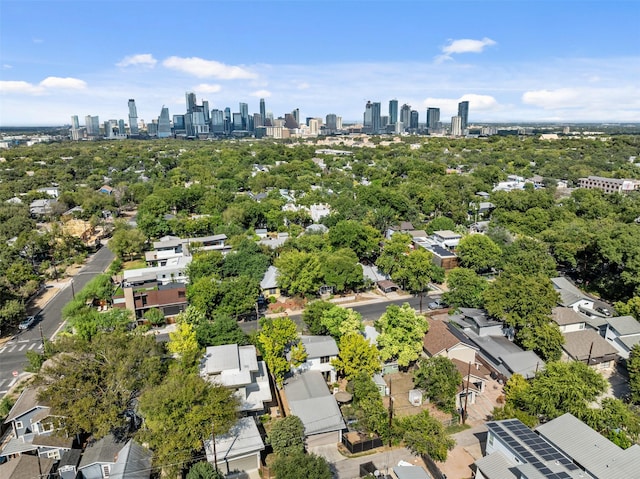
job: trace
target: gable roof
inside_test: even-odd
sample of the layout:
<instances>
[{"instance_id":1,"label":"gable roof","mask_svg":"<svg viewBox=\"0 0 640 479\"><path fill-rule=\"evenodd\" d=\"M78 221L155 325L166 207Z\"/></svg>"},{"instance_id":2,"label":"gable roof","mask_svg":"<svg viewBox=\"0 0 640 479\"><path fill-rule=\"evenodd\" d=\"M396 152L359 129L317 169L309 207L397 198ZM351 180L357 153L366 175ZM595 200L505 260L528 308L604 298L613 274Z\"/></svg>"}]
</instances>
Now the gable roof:
<instances>
[{"instance_id":1,"label":"gable roof","mask_svg":"<svg viewBox=\"0 0 640 479\"><path fill-rule=\"evenodd\" d=\"M277 279L278 269L272 265L268 267L268 268L260 282L260 289L269 289L277 287Z\"/></svg>"},{"instance_id":2,"label":"gable roof","mask_svg":"<svg viewBox=\"0 0 640 479\"><path fill-rule=\"evenodd\" d=\"M335 398L330 393L322 375L319 371L307 371L287 380L284 389L291 412L300 418L305 428L305 434L309 435L341 430L345 428L345 424Z\"/></svg>"},{"instance_id":3,"label":"gable roof","mask_svg":"<svg viewBox=\"0 0 640 479\"><path fill-rule=\"evenodd\" d=\"M79 465L79 469L81 469L97 463L107 463L111 464L115 463L116 459L120 450L125 446L125 442L117 442L114 436L110 434L100 439L89 444L85 450Z\"/></svg>"},{"instance_id":4,"label":"gable roof","mask_svg":"<svg viewBox=\"0 0 640 479\"><path fill-rule=\"evenodd\" d=\"M265 446L255 422L252 417L244 417L239 419L233 427L224 435L217 435L215 440L216 454L218 462L231 459L264 450ZM205 440L205 450L209 461L214 462L212 439Z\"/></svg>"},{"instance_id":5,"label":"gable roof","mask_svg":"<svg viewBox=\"0 0 640 479\"><path fill-rule=\"evenodd\" d=\"M458 344L463 344L466 346L477 350L478 348L463 341L454 335L445 321L435 319L427 317L429 328L423 339L423 349L431 356L437 355L443 351L447 351Z\"/></svg>"},{"instance_id":6,"label":"gable roof","mask_svg":"<svg viewBox=\"0 0 640 479\"><path fill-rule=\"evenodd\" d=\"M640 465L640 446L635 445L625 450L622 449L569 413L567 413L555 419L537 427L536 431L548 441L568 455L577 463L586 469L589 473L598 477L613 479L623 479L637 476Z\"/></svg>"},{"instance_id":7,"label":"gable roof","mask_svg":"<svg viewBox=\"0 0 640 479\"><path fill-rule=\"evenodd\" d=\"M585 323L587 319L581 315L571 308L565 307L556 307L552 309L552 318L559 326L563 326L567 325Z\"/></svg>"},{"instance_id":8,"label":"gable roof","mask_svg":"<svg viewBox=\"0 0 640 479\"><path fill-rule=\"evenodd\" d=\"M56 460L43 457L38 458L37 456L23 454L18 457L0 465L0 478L23 479L30 479L43 477L42 473L50 471L55 461Z\"/></svg>"},{"instance_id":9,"label":"gable roof","mask_svg":"<svg viewBox=\"0 0 640 479\"><path fill-rule=\"evenodd\" d=\"M22 392L11 409L4 422L5 424L9 423L30 411L37 408L42 408L49 409L48 406L38 401L37 396L40 390L36 388L29 387Z\"/></svg>"},{"instance_id":10,"label":"gable roof","mask_svg":"<svg viewBox=\"0 0 640 479\"><path fill-rule=\"evenodd\" d=\"M513 471L513 464L509 462L509 461L502 452L496 451L475 461L476 469L482 473L483 477L490 478L513 479L519 479L520 476Z\"/></svg>"},{"instance_id":11,"label":"gable roof","mask_svg":"<svg viewBox=\"0 0 640 479\"><path fill-rule=\"evenodd\" d=\"M620 316L618 317L607 318L606 321L612 329L613 328L621 336L640 335L640 322L631 316Z\"/></svg>"},{"instance_id":12,"label":"gable roof","mask_svg":"<svg viewBox=\"0 0 640 479\"><path fill-rule=\"evenodd\" d=\"M555 278L550 278L556 291L560 294L560 304L564 306L571 306L581 300L586 300L593 301L581 291L577 287L564 277L557 277Z\"/></svg>"},{"instance_id":13,"label":"gable roof","mask_svg":"<svg viewBox=\"0 0 640 479\"><path fill-rule=\"evenodd\" d=\"M110 477L114 478L139 479L149 479L151 472L152 459L153 455L150 451L132 440L129 440L119 452L116 459L115 463L111 468Z\"/></svg>"},{"instance_id":14,"label":"gable roof","mask_svg":"<svg viewBox=\"0 0 640 479\"><path fill-rule=\"evenodd\" d=\"M302 335L300 339L306 350L308 359L319 358L329 356L336 356L340 353L338 347L334 338L330 336L306 336Z\"/></svg>"},{"instance_id":15,"label":"gable roof","mask_svg":"<svg viewBox=\"0 0 640 479\"><path fill-rule=\"evenodd\" d=\"M617 350L614 346L601 336L594 330L582 330L564 334L565 343L561 346L572 359L585 362L591 359L595 360L599 358L610 356L613 360L613 356L617 355Z\"/></svg>"}]
</instances>

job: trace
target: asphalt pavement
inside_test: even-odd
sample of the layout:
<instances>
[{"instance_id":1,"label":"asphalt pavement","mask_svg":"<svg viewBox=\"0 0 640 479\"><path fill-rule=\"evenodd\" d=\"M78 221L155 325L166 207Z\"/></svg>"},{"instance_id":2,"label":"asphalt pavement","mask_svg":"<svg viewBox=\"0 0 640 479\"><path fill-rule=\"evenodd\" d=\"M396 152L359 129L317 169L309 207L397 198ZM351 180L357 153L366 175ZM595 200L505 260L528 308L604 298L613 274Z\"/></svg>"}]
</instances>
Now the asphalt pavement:
<instances>
[{"instance_id":1,"label":"asphalt pavement","mask_svg":"<svg viewBox=\"0 0 640 479\"><path fill-rule=\"evenodd\" d=\"M30 350L42 351L42 339L52 339L62 324L62 317L61 310L73 297L76 291L80 291L89 281L99 274L105 271L114 259L114 254L104 245L87 260L86 264L77 272L71 280L57 283L62 289L50 300L40 313L40 320L28 330L18 332L10 341L0 345L0 397L4 396L8 391L20 378L26 374L24 370L28 363L26 359L26 352Z\"/></svg>"}]
</instances>

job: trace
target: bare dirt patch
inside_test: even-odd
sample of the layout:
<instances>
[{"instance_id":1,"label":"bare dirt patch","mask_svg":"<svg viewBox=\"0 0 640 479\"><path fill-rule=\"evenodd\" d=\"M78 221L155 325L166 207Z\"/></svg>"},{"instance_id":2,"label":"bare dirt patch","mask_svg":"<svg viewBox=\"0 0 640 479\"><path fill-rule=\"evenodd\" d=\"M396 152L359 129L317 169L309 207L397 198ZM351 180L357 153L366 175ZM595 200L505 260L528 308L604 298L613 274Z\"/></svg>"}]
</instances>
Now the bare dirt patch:
<instances>
[{"instance_id":1,"label":"bare dirt patch","mask_svg":"<svg viewBox=\"0 0 640 479\"><path fill-rule=\"evenodd\" d=\"M419 406L414 406L409 400L409 391L414 389L413 372L401 372L384 375L384 378L391 391L391 395L393 398L393 412L395 416L408 416L417 414L424 410L428 410L430 415L435 418L444 423L448 422L451 418L451 415L439 410L432 404L425 401ZM384 406L389 407L389 396L383 398Z\"/></svg>"}]
</instances>

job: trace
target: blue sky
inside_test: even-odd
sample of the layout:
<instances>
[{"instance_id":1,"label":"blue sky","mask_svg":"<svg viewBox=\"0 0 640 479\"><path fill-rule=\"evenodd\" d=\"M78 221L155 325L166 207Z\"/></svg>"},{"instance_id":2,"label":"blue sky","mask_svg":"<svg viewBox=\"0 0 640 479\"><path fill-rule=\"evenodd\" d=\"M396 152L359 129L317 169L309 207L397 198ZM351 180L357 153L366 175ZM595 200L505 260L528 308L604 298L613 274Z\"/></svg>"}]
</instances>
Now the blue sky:
<instances>
[{"instance_id":1,"label":"blue sky","mask_svg":"<svg viewBox=\"0 0 640 479\"><path fill-rule=\"evenodd\" d=\"M336 113L346 120L361 120L366 100L381 102L384 115L390 98L412 105L424 122L426 107L440 107L443 122L456 113L459 100L470 101L470 122L523 122L528 121L581 122L640 122L640 1L550 0L405 1L401 0L194 1L0 0L0 126L69 124L71 115L99 115L101 120L127 118L127 99L135 98L139 117L147 121L157 118L163 105L169 107L170 115L185 113L185 91L195 91L199 102L208 99L211 109L228 107L239 112L238 102L248 102L250 112L258 111L259 98L265 97L267 108L277 117L299 107L302 118Z\"/></svg>"}]
</instances>

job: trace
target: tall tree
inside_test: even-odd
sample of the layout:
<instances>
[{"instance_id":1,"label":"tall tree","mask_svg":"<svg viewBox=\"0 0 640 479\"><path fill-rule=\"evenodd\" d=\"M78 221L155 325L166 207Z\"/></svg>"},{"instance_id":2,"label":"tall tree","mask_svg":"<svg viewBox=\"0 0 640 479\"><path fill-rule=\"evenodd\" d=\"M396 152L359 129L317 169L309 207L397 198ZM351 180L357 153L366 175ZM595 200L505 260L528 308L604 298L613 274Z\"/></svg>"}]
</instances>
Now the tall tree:
<instances>
[{"instance_id":1,"label":"tall tree","mask_svg":"<svg viewBox=\"0 0 640 479\"><path fill-rule=\"evenodd\" d=\"M449 358L442 356L437 356L420 360L417 368L414 372L414 385L424 391L430 399L438 408L451 413L455 412L455 398L459 388L462 383L462 377L455 365Z\"/></svg>"},{"instance_id":2,"label":"tall tree","mask_svg":"<svg viewBox=\"0 0 640 479\"><path fill-rule=\"evenodd\" d=\"M152 336L130 335L120 332L98 334L90 340L73 337L60 337L52 346L55 354L47 365L42 368L36 382L44 387L39 399L49 402L54 415L64 417L64 429L71 436L90 431L97 439L115 430L126 430L128 425L124 413L134 407L134 402L141 390L158 384L164 371L161 348Z\"/></svg>"},{"instance_id":3,"label":"tall tree","mask_svg":"<svg viewBox=\"0 0 640 479\"><path fill-rule=\"evenodd\" d=\"M478 273L486 272L501 265L502 257L502 249L487 236L482 234L472 234L464 237L460 240L457 251L462 266L473 270Z\"/></svg>"},{"instance_id":4,"label":"tall tree","mask_svg":"<svg viewBox=\"0 0 640 479\"><path fill-rule=\"evenodd\" d=\"M186 373L180 368L173 367L161 384L147 390L140 396L139 409L145 420L146 428L140 432L140 438L149 444L154 453L155 464L161 465L166 473L174 475L192 458L192 454L203 449L203 439L211 437L212 429L218 436L227 433L236 420L236 412L238 403L231 390L223 386L208 382L194 372Z\"/></svg>"},{"instance_id":5,"label":"tall tree","mask_svg":"<svg viewBox=\"0 0 640 479\"><path fill-rule=\"evenodd\" d=\"M406 303L401 306L393 305L387 307L385 312L375 323L375 327L380 333L377 340L377 344L383 361L396 360L400 366L406 367L419 358L422 348L422 340L428 329L428 323L424 316L419 315Z\"/></svg>"},{"instance_id":6,"label":"tall tree","mask_svg":"<svg viewBox=\"0 0 640 479\"><path fill-rule=\"evenodd\" d=\"M261 328L258 338L259 346L265 361L278 387L281 388L283 384L285 374L289 371L290 367L289 363L286 358L286 353L292 345L299 341L295 322L288 318L278 317L273 319L263 318L260 322Z\"/></svg>"},{"instance_id":7,"label":"tall tree","mask_svg":"<svg viewBox=\"0 0 640 479\"><path fill-rule=\"evenodd\" d=\"M338 341L342 336L351 332L360 332L364 331L364 326L362 322L362 318L360 314L354 310L349 308L344 308L338 305L333 305L332 307L324 311L321 319L321 323L328 333Z\"/></svg>"},{"instance_id":8,"label":"tall tree","mask_svg":"<svg viewBox=\"0 0 640 479\"><path fill-rule=\"evenodd\" d=\"M336 370L348 380L355 378L358 374L363 373L372 376L381 370L380 355L379 350L360 334L356 332L351 332L341 336L339 344L339 355L332 363Z\"/></svg>"},{"instance_id":9,"label":"tall tree","mask_svg":"<svg viewBox=\"0 0 640 479\"><path fill-rule=\"evenodd\" d=\"M410 253L411 236L403 233L396 233L385 243L382 251L375 263L382 272L392 277L405 263L405 257Z\"/></svg>"},{"instance_id":10,"label":"tall tree","mask_svg":"<svg viewBox=\"0 0 640 479\"><path fill-rule=\"evenodd\" d=\"M447 435L441 422L430 416L428 410L425 410L413 416L406 416L396 420L396 428L407 448L417 455L427 455L437 461L446 461L448 451L454 448L456 442Z\"/></svg>"},{"instance_id":11,"label":"tall tree","mask_svg":"<svg viewBox=\"0 0 640 479\"><path fill-rule=\"evenodd\" d=\"M454 268L447 274L447 283L448 291L445 292L442 297L445 303L453 307L481 308L484 304L483 294L489 283L474 271L466 268Z\"/></svg>"},{"instance_id":12,"label":"tall tree","mask_svg":"<svg viewBox=\"0 0 640 479\"><path fill-rule=\"evenodd\" d=\"M325 311L329 310L335 307L335 305L328 301L318 300L310 303L304 309L302 316L303 320L309 329L309 332L314 335L326 335L328 331L326 327L322 324L322 319Z\"/></svg>"},{"instance_id":13,"label":"tall tree","mask_svg":"<svg viewBox=\"0 0 640 479\"><path fill-rule=\"evenodd\" d=\"M409 252L403 259L400 266L392 277L394 281L399 282L412 293L418 293L420 297L420 312L422 312L423 294L425 291L429 291L429 283L433 282L440 283L444 282L444 269L435 265L432 261L433 256L430 252L423 248L419 247Z\"/></svg>"},{"instance_id":14,"label":"tall tree","mask_svg":"<svg viewBox=\"0 0 640 479\"><path fill-rule=\"evenodd\" d=\"M298 416L290 415L275 422L272 427L268 435L268 442L272 447L275 454L279 456L291 454L297 452L303 452L305 448L305 431L303 423Z\"/></svg>"},{"instance_id":15,"label":"tall tree","mask_svg":"<svg viewBox=\"0 0 640 479\"><path fill-rule=\"evenodd\" d=\"M629 376L630 399L633 404L640 404L640 345L636 344L631 349L627 363L627 368Z\"/></svg>"},{"instance_id":16,"label":"tall tree","mask_svg":"<svg viewBox=\"0 0 640 479\"><path fill-rule=\"evenodd\" d=\"M344 248L351 248L360 259L372 259L377 255L379 248L380 236L378 232L375 228L354 220L343 220L338 222L330 228L328 235L329 242L335 249Z\"/></svg>"},{"instance_id":17,"label":"tall tree","mask_svg":"<svg viewBox=\"0 0 640 479\"><path fill-rule=\"evenodd\" d=\"M323 457L312 454L306 454L302 452L295 452L291 454L278 456L273 466L273 470L278 479L298 479L302 477L309 479L331 479L333 475L327 462Z\"/></svg>"}]
</instances>

